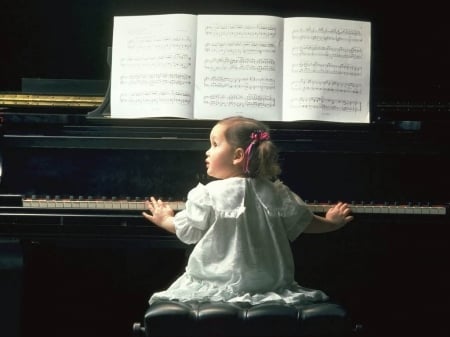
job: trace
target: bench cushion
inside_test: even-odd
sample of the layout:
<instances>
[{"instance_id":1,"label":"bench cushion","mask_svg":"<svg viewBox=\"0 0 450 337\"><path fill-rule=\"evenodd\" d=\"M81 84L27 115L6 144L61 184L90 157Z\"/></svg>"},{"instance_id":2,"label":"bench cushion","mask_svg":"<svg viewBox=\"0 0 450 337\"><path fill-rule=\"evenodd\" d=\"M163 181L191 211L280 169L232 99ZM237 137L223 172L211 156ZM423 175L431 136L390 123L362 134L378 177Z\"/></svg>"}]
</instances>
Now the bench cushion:
<instances>
[{"instance_id":1,"label":"bench cushion","mask_svg":"<svg viewBox=\"0 0 450 337\"><path fill-rule=\"evenodd\" d=\"M158 301L149 306L144 318L144 327L146 336L248 336L339 336L348 335L351 330L351 324L346 311L341 305L330 302L326 302L297 305L290 305L278 303L265 303L252 306L244 303L208 302L201 302Z\"/></svg>"}]
</instances>

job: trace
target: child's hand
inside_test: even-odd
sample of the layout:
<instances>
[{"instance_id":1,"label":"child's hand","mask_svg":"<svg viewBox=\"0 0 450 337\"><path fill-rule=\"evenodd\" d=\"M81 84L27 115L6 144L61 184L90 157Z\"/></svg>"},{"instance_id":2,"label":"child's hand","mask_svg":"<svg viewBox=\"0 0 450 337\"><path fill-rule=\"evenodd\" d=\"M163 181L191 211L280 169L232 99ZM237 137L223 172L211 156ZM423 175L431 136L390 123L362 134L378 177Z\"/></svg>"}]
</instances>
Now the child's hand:
<instances>
[{"instance_id":1,"label":"child's hand","mask_svg":"<svg viewBox=\"0 0 450 337\"><path fill-rule=\"evenodd\" d=\"M344 226L349 222L353 220L353 216L349 215L351 214L351 210L348 205L349 204L345 203L339 202L339 203L329 209L326 213L325 218L333 223L340 228Z\"/></svg>"},{"instance_id":2,"label":"child's hand","mask_svg":"<svg viewBox=\"0 0 450 337\"><path fill-rule=\"evenodd\" d=\"M158 226L163 228L171 232L174 232L173 222L174 212L172 208L168 204L164 202L159 199L157 200L152 196L149 201L148 199L145 203L146 208L150 211L151 215L145 212L142 213L144 217Z\"/></svg>"}]
</instances>

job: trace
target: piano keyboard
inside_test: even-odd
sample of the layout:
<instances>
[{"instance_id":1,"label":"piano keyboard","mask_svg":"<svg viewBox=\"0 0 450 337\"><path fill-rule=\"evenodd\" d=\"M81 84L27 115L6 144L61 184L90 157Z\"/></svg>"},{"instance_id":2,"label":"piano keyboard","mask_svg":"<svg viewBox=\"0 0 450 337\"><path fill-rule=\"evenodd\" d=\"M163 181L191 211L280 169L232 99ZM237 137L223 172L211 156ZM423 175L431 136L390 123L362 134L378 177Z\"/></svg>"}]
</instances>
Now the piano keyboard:
<instances>
[{"instance_id":1,"label":"piano keyboard","mask_svg":"<svg viewBox=\"0 0 450 337\"><path fill-rule=\"evenodd\" d=\"M402 214L425 215L446 215L446 206L416 205L395 205L361 204L349 204L353 214ZM308 204L308 207L315 213L324 213L332 206L329 204L316 204Z\"/></svg>"},{"instance_id":2,"label":"piano keyboard","mask_svg":"<svg viewBox=\"0 0 450 337\"><path fill-rule=\"evenodd\" d=\"M22 206L28 208L55 209L86 209L109 210L124 210L141 211L146 210L145 205L145 200L141 199L105 199L83 198L73 199L45 198L41 199L35 198L22 198ZM361 204L350 203L350 208L354 214L401 214L424 215L445 215L447 207L442 205L414 204L387 204L359 203ZM308 207L315 213L324 213L333 205L330 203L319 203L315 202L311 203L307 202ZM169 206L177 212L185 208L185 203L182 201L168 201Z\"/></svg>"}]
</instances>

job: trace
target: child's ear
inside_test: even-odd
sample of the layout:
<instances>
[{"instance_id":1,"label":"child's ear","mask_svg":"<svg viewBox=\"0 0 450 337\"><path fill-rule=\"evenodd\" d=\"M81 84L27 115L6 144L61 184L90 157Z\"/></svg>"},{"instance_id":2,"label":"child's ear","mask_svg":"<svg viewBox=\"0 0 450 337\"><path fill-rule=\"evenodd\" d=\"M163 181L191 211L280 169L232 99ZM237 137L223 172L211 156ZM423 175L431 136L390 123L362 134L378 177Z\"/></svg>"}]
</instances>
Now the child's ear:
<instances>
[{"instance_id":1,"label":"child's ear","mask_svg":"<svg viewBox=\"0 0 450 337\"><path fill-rule=\"evenodd\" d=\"M234 153L234 157L233 162L234 165L238 165L244 162L245 152L242 148L237 148Z\"/></svg>"}]
</instances>

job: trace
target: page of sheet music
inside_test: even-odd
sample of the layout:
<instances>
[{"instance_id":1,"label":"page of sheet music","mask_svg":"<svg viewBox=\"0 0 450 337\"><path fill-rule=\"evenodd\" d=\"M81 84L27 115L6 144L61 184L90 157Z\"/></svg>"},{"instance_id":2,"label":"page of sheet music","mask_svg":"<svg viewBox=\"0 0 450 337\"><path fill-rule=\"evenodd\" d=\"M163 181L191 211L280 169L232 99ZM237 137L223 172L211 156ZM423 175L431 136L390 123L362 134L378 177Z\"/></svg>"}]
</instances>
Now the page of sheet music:
<instances>
[{"instance_id":1,"label":"page of sheet music","mask_svg":"<svg viewBox=\"0 0 450 337\"><path fill-rule=\"evenodd\" d=\"M370 93L370 22L315 18L286 18L284 29L284 71L283 114L284 120L315 120L341 122L357 122L366 123L370 121L369 105Z\"/></svg>"},{"instance_id":2,"label":"page of sheet music","mask_svg":"<svg viewBox=\"0 0 450 337\"><path fill-rule=\"evenodd\" d=\"M281 80L282 42L283 31L282 18L267 16L239 15L199 15L198 19L197 42L197 54L194 117L206 119L220 119L228 116L239 115L256 118L262 120L279 120L281 116L281 102L282 84Z\"/></svg>"},{"instance_id":3,"label":"page of sheet music","mask_svg":"<svg viewBox=\"0 0 450 337\"><path fill-rule=\"evenodd\" d=\"M118 118L171 117L192 118L196 39L196 16L184 14L128 16L114 18L114 25L111 80L111 117Z\"/></svg>"}]
</instances>

